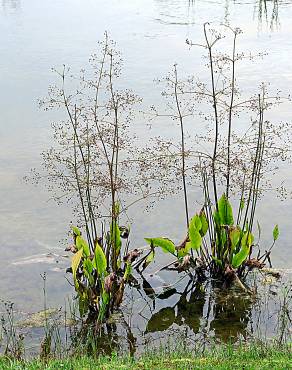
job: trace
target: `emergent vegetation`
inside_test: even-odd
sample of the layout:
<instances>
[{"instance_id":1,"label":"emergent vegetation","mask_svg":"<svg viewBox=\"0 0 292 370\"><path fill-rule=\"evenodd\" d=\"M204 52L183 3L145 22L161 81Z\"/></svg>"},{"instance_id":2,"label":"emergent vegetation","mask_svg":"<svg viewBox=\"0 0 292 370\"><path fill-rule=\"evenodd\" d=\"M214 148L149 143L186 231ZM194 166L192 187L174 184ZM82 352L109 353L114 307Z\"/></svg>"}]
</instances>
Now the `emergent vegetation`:
<instances>
[{"instance_id":1,"label":"emergent vegetation","mask_svg":"<svg viewBox=\"0 0 292 370\"><path fill-rule=\"evenodd\" d=\"M74 94L67 93L67 69L57 72L61 79L61 88L50 88L48 100L41 102L47 108L63 108L68 119L53 127L59 147L44 153L44 163L51 184L55 183L63 192L54 194L57 200L75 200L80 229L73 226L73 245L67 249L74 253L71 266L68 270L73 274L74 285L78 298L80 315L96 322L98 327L122 302L125 285L131 282L133 267L142 273L155 258L155 248L160 247L175 257L175 261L162 268L173 268L179 272L186 271L194 281L210 277L219 279L226 288L235 280L242 289L247 290L243 281L251 269L264 266L279 235L278 225L274 226L272 246L261 253L259 247L261 229L257 221L259 240L255 241L254 230L256 207L261 194L271 186L265 175L275 171L277 162L289 158L285 139L289 141L289 127L284 124L275 125L266 120L265 113L272 106L281 102L279 95L269 96L265 85L260 86L260 92L244 100L237 84L236 67L239 61L250 57L236 51L236 43L240 30L225 26L225 31L232 34L232 48L231 55L219 52L217 46L224 36L204 24L204 44L196 44L187 39L188 47L199 46L207 52L207 66L210 73L210 84L201 81L194 76L180 82L177 65L165 80L167 88L163 93L172 112L166 116L179 123L180 141L178 145L158 139L156 145L152 144L143 149L135 148L129 125L134 115L133 107L141 101L132 91L117 89L121 63L120 57L106 33L105 40L101 45L101 56L94 55L91 60L93 76L88 77L84 69L78 79L79 86ZM167 191L182 188L183 192L187 233L182 242L177 244L166 238L145 238L150 247L129 250L129 227L122 226L121 218L132 204L153 196L164 197ZM203 203L200 211L190 219L188 187L198 181L203 191ZM186 135L186 120L196 120L194 113L201 102L204 107L199 116L207 122L206 134L202 136L193 124L191 134ZM247 128L236 124L245 111L254 116ZM152 106L151 117L156 120L160 115L156 108ZM231 196L238 202L237 210L231 206ZM176 177L180 180L181 186L175 186ZM81 229L85 230L86 239L81 236ZM206 150L200 150L204 143Z\"/></svg>"}]
</instances>

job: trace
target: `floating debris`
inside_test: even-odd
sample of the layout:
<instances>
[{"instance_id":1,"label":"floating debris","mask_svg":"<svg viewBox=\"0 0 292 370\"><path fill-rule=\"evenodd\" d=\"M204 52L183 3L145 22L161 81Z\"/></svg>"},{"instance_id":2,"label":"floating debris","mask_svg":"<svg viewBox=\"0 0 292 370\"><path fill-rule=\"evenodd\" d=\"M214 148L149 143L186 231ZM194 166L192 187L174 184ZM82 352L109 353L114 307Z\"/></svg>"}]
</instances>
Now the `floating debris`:
<instances>
[{"instance_id":1,"label":"floating debris","mask_svg":"<svg viewBox=\"0 0 292 370\"><path fill-rule=\"evenodd\" d=\"M22 258L16 261L12 262L12 265L16 265L16 266L20 265L37 264L41 263L52 264L59 263L61 259L62 260L66 258L67 256L60 255L53 253L45 253L41 254L38 254L27 257Z\"/></svg>"}]
</instances>

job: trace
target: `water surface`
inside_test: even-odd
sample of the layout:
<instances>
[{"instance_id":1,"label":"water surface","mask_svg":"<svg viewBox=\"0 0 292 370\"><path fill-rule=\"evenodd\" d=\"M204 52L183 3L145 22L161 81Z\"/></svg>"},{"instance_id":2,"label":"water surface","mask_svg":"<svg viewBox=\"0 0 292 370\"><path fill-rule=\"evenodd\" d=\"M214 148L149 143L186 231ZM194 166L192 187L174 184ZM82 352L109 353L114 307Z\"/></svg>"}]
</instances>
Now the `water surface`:
<instances>
[{"instance_id":1,"label":"water surface","mask_svg":"<svg viewBox=\"0 0 292 370\"><path fill-rule=\"evenodd\" d=\"M69 205L56 206L45 189L24 183L23 178L31 168L40 166L40 152L52 144L51 122L58 119L58 113L47 113L38 109L37 100L46 95L47 87L56 80L51 71L52 67L60 68L63 64L70 65L75 72L86 65L89 55L97 50L97 42L102 39L106 29L123 53L124 65L122 84L135 90L144 100L143 105L145 109L153 103L163 105L159 88L153 83L153 79L164 77L174 63L178 63L183 75L198 73L203 77L208 75L204 71L200 50L189 50L185 43L186 38L199 41L203 39L202 26L204 22L213 22L215 26L225 22L242 29L244 33L240 38L240 49L250 52L268 52L268 56L257 62L242 64L239 69L241 85L248 92L254 91L261 81L271 82L271 89L279 89L288 94L292 83L292 66L290 62L292 53L291 32L292 7L290 2L235 1L131 0L57 0L44 1L32 0L2 0L0 4L0 70L1 78L0 101L1 119L0 123L1 223L0 296L4 299L12 299L23 311L35 311L43 307L40 272L48 271L47 289L50 305L63 305L65 297L72 291L64 277L64 269L70 262L63 254L64 245L59 241L65 238L69 223L74 218ZM135 243L140 246L145 235L164 235L170 231L172 239L181 239L185 213L179 196L160 203L146 218L144 213L135 211L135 221L132 227ZM274 265L280 267L292 267L289 251L291 242L291 200L282 202L272 194L266 194L265 203L259 205L258 217L261 221L264 235L263 243L270 239L271 229L278 222L281 234L273 255ZM291 121L291 106L285 103L271 117L277 120ZM170 130L174 130L170 123L163 121L153 132L163 135ZM286 183L291 183L291 165L284 165L280 173ZM185 315L181 312L188 307L176 309L175 324L179 326ZM142 137L145 131L145 122L140 119L136 124L137 133ZM198 190L193 189L191 193L191 203L195 204L199 196ZM198 326L200 320L195 316L188 325L193 328ZM194 310L204 310L204 303ZM214 321L214 333L218 329ZM249 322L250 318L246 317L243 321Z\"/></svg>"}]
</instances>

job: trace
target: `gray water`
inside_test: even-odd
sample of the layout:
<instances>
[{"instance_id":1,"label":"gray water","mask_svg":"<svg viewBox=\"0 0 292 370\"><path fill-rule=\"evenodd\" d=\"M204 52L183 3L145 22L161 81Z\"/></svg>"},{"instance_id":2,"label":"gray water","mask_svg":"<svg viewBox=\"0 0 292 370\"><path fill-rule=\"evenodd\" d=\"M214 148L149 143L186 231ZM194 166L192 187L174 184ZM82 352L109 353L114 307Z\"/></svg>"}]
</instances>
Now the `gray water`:
<instances>
[{"instance_id":1,"label":"gray water","mask_svg":"<svg viewBox=\"0 0 292 370\"><path fill-rule=\"evenodd\" d=\"M37 100L45 96L48 86L56 80L50 68L61 68L63 64L70 65L75 72L86 65L89 55L97 50L97 41L102 40L105 29L116 42L124 58L123 83L143 97L145 109L153 103L162 104L159 88L153 83L154 79L164 77L175 62L179 64L185 75L199 71L204 76L200 51L189 50L184 39L203 40L202 26L205 21L214 22L215 26L223 22L241 28L244 32L240 39L240 49L254 53L267 51L268 55L262 60L241 65L239 72L242 86L247 92L252 92L263 80L271 83L271 89L279 89L288 94L292 84L292 65L289 60L292 54L291 31L292 4L279 1L276 16L273 2L267 2L267 13L264 12L264 4L256 1L242 2L234 1L140 0L52 0L48 1L30 0L0 0L0 73L1 77L0 100L0 162L1 180L0 184L1 204L0 223L1 227L0 246L0 298L14 301L17 307L25 312L40 310L43 305L41 272L48 272L47 291L49 306L60 306L72 291L64 276L64 269L71 263L63 254L64 245L60 241L66 238L69 223L74 217L69 205L58 206L52 201L46 189L25 183L23 178L31 168L40 167L40 153L52 144L51 122L58 119L58 113L44 112L38 108ZM281 234L273 254L273 262L276 267L291 268L291 199L282 202L272 194L267 194L263 203L259 205L258 217L261 221L264 235L264 242L270 240L272 227L278 222ZM137 212L132 227L135 241L140 244L144 235L168 235L174 239L182 237L183 217L183 206L179 196L163 202L148 214ZM290 121L292 109L290 104L284 104L272 114L272 119ZM287 184L291 183L291 165L281 166L280 175ZM170 129L168 122L164 122L153 131L162 135ZM146 129L142 119L136 123L137 132L142 136ZM191 200L194 204L198 194L193 190Z\"/></svg>"}]
</instances>

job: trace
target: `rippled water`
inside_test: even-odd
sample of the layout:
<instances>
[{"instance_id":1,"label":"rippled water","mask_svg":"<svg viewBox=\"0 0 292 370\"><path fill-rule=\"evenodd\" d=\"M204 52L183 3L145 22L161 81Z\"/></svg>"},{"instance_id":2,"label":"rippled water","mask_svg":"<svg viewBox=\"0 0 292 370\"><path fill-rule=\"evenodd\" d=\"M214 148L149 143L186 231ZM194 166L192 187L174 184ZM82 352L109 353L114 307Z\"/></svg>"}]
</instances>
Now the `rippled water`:
<instances>
[{"instance_id":1,"label":"rippled water","mask_svg":"<svg viewBox=\"0 0 292 370\"><path fill-rule=\"evenodd\" d=\"M38 109L37 100L46 95L47 88L55 80L50 67L59 67L65 64L70 65L73 71L77 71L85 65L90 54L96 50L98 40L102 39L104 31L108 31L122 52L124 61L123 85L135 90L144 100L145 108L154 103L161 104L160 91L152 80L165 76L176 61L185 75L199 71L204 76L200 52L189 51L184 39L202 40L202 24L207 21L213 22L215 26L223 22L242 28L243 34L240 39L240 49L253 52L268 52L268 56L258 62L241 65L239 72L242 86L249 93L262 81L271 82L271 89L279 88L285 93L289 93L292 85L292 65L290 61L292 53L291 32L292 7L290 1L234 1L132 0L52 0L48 1L28 0L1 0L0 5L0 72L1 76L0 105L1 116L0 131L1 214L0 259L0 296L4 299L11 299L25 311L35 311L42 308L42 282L39 274L48 271L47 288L50 305L63 305L65 296L72 292L64 276L64 269L70 262L63 254L63 246L59 241L65 237L72 214L69 206L55 206L45 189L24 183L23 178L32 167L38 167L40 163L40 152L49 147L52 142L51 122L59 117L57 113L47 113ZM171 237L180 239L183 225L183 210L179 197L162 202L147 215L137 212L133 226L133 239L139 244L146 233L164 234L171 230ZM266 194L267 203L259 206L258 216L262 221L265 242L271 235L270 215L273 214L273 223L279 223L281 235L273 256L275 267L292 267L289 251L291 246L291 200L282 202L273 195ZM276 111L272 119L290 121L292 109L287 103ZM291 166L281 167L280 174L287 184L291 183ZM170 128L165 122L156 129L161 136ZM174 322L179 326L183 318L183 313L177 309ZM145 129L144 122L140 121L136 123L137 132L142 135ZM198 195L194 190L190 199L195 202ZM190 326L200 325L195 317ZM203 302L197 310L205 310Z\"/></svg>"}]
</instances>

